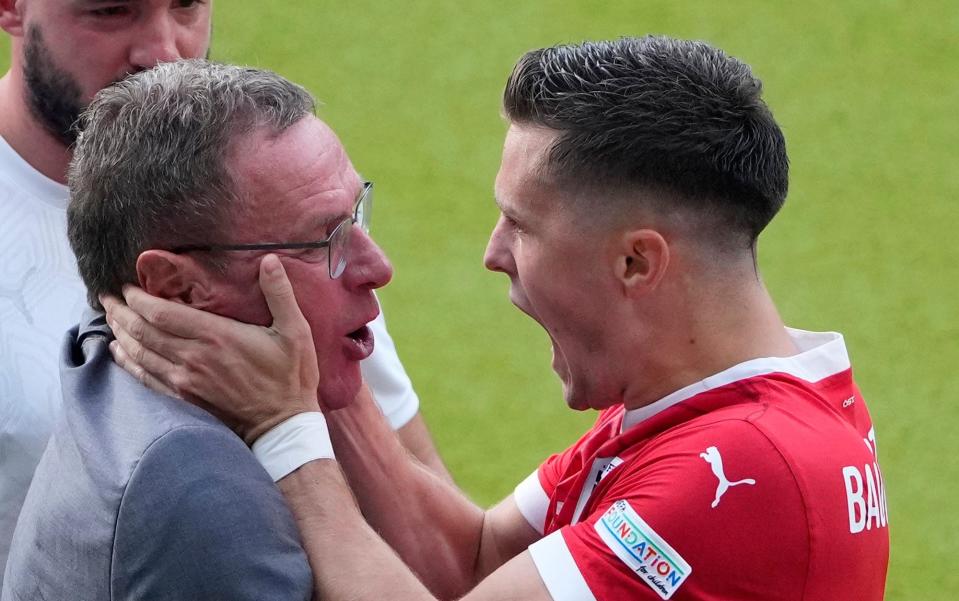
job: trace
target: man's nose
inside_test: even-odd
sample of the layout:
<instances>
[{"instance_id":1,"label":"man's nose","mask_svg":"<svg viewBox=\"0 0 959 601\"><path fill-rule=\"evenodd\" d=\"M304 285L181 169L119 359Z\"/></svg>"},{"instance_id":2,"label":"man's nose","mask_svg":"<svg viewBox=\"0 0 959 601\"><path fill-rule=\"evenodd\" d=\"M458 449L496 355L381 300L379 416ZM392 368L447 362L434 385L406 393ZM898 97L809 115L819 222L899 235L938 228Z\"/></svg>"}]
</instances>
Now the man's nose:
<instances>
[{"instance_id":1,"label":"man's nose","mask_svg":"<svg viewBox=\"0 0 959 601\"><path fill-rule=\"evenodd\" d=\"M177 61L182 57L177 43L178 25L172 16L163 11L162 13L150 16L135 34L136 38L131 42L129 61L136 70L150 69L160 63Z\"/></svg>"},{"instance_id":2,"label":"man's nose","mask_svg":"<svg viewBox=\"0 0 959 601\"><path fill-rule=\"evenodd\" d=\"M484 265L488 270L510 274L512 271L513 262L509 244L507 238L508 234L505 230L505 218L501 216L495 226L491 233L489 241L484 254Z\"/></svg>"},{"instance_id":3,"label":"man's nose","mask_svg":"<svg viewBox=\"0 0 959 601\"><path fill-rule=\"evenodd\" d=\"M346 278L350 286L373 289L383 287L392 279L393 271L392 265L382 250L367 233L357 226L354 226L355 230L352 234L350 243L351 247L347 266L342 277Z\"/></svg>"}]
</instances>

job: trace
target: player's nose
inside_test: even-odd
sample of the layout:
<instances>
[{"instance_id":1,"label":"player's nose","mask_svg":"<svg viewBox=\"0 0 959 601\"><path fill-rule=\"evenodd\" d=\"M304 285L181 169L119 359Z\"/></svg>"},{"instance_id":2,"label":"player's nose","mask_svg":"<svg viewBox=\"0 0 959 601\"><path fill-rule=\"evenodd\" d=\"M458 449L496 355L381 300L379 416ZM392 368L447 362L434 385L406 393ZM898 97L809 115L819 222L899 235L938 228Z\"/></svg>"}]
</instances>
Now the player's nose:
<instances>
[{"instance_id":1,"label":"player's nose","mask_svg":"<svg viewBox=\"0 0 959 601\"><path fill-rule=\"evenodd\" d=\"M160 63L176 61L182 58L177 42L177 36L178 28L174 18L166 14L157 14L146 20L141 28L134 34L134 38L131 43L129 61L136 70L150 69Z\"/></svg>"},{"instance_id":2,"label":"player's nose","mask_svg":"<svg viewBox=\"0 0 959 601\"><path fill-rule=\"evenodd\" d=\"M350 242L350 254L347 267L343 275L349 285L374 289L385 286L392 279L393 271L392 265L383 251L368 234L354 224Z\"/></svg>"},{"instance_id":3,"label":"player's nose","mask_svg":"<svg viewBox=\"0 0 959 601\"><path fill-rule=\"evenodd\" d=\"M490 236L484 255L484 265L488 270L510 274L515 271L506 228L505 218L501 215Z\"/></svg>"}]
</instances>

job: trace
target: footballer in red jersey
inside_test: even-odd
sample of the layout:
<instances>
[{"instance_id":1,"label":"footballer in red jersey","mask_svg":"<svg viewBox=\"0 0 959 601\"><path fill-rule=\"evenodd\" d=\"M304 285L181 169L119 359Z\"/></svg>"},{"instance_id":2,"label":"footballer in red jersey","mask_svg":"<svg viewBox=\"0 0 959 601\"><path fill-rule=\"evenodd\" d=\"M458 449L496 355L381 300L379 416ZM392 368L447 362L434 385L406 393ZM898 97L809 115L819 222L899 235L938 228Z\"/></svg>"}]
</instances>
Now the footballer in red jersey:
<instances>
[{"instance_id":1,"label":"footballer in red jersey","mask_svg":"<svg viewBox=\"0 0 959 601\"><path fill-rule=\"evenodd\" d=\"M881 599L885 580L889 543L884 485L876 457L875 437L866 406L854 383L841 335L790 331L801 353L790 358L764 358L746 361L640 409L625 412L622 406L603 411L594 427L565 453L554 455L516 489L515 498L523 514L545 537L529 549L555 601L611 601L625 599L803 599L810 601Z\"/></svg>"}]
</instances>

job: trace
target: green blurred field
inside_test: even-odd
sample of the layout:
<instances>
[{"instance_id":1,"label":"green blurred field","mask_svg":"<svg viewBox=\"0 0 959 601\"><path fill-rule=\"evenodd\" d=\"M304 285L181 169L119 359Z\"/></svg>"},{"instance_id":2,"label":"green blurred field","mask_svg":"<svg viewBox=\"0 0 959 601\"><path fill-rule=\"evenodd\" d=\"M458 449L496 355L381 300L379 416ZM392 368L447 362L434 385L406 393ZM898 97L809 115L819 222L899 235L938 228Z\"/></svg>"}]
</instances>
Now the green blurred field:
<instances>
[{"instance_id":1,"label":"green blurred field","mask_svg":"<svg viewBox=\"0 0 959 601\"><path fill-rule=\"evenodd\" d=\"M948 506L958 498L959 460L955 459L959 392L959 322L957 318L959 195L959 78L959 8L953 1L783 2L667 2L663 1L426 3L422 2L257 2L239 0L218 3L213 58L272 68L310 88L324 103L319 112L340 134L360 172L378 183L374 234L395 263L395 280L381 295L392 332L422 400L422 407L443 455L459 483L479 502L490 503L505 495L548 454L564 447L592 418L566 409L550 369L548 340L538 327L508 304L506 277L484 272L480 258L496 215L491 192L505 126L499 115L499 94L514 60L526 49L562 42L654 32L708 40L752 64L767 86L766 97L787 134L792 162L791 192L786 208L761 240L761 261L767 282L790 325L844 331L859 380L876 422L890 508L893 549L887 599L953 600L959 597L959 520ZM0 66L8 64L4 38Z\"/></svg>"}]
</instances>

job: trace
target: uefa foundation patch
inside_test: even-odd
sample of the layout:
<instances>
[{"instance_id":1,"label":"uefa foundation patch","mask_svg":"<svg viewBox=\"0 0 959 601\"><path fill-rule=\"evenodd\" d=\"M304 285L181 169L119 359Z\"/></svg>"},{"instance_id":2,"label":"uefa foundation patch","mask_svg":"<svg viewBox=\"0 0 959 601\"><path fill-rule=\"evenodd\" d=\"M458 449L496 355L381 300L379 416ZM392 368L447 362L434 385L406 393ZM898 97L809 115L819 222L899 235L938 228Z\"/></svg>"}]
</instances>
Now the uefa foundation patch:
<instances>
[{"instance_id":1,"label":"uefa foundation patch","mask_svg":"<svg viewBox=\"0 0 959 601\"><path fill-rule=\"evenodd\" d=\"M615 502L594 526L600 537L615 554L639 577L658 593L662 599L669 599L689 576L692 570L688 563L651 528L631 507L624 499Z\"/></svg>"}]
</instances>

